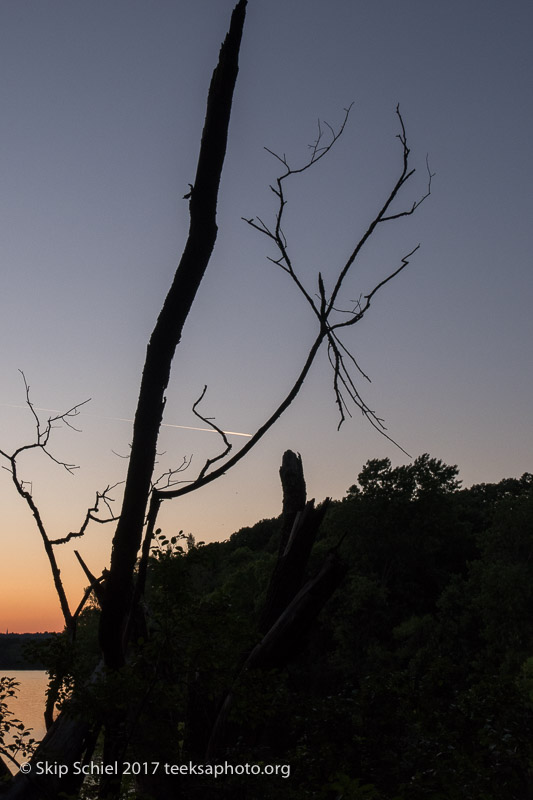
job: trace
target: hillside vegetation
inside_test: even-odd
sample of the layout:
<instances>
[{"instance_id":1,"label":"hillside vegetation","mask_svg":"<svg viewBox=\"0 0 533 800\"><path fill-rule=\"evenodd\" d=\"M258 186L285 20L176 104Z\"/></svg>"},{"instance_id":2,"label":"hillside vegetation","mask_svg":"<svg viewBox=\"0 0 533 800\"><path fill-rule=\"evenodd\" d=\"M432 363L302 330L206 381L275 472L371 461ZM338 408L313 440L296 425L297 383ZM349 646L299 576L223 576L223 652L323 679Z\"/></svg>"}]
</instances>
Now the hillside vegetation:
<instances>
[{"instance_id":1,"label":"hillside vegetation","mask_svg":"<svg viewBox=\"0 0 533 800\"><path fill-rule=\"evenodd\" d=\"M239 670L260 637L259 621L279 545L280 519L264 520L233 535L228 541L204 545L181 533L161 532L150 562L147 614L149 629L137 641L137 658L143 662L145 679L113 688L139 698L139 719L129 748L136 759L178 763L201 762L218 709L232 687L232 704L223 759L231 763L290 764L290 778L228 776L223 780L180 778L183 796L344 800L492 799L533 798L533 475L461 489L457 468L423 455L412 464L392 469L389 460L369 460L344 498L329 505L310 559L309 573L319 569L329 551L335 550L346 567L346 575L310 630L293 641L290 659L283 668ZM82 684L96 660L96 605L85 613L74 660L65 665L60 636L46 654L53 674L62 672L66 688L72 680ZM89 703L96 708L107 699L93 686Z\"/></svg>"}]
</instances>

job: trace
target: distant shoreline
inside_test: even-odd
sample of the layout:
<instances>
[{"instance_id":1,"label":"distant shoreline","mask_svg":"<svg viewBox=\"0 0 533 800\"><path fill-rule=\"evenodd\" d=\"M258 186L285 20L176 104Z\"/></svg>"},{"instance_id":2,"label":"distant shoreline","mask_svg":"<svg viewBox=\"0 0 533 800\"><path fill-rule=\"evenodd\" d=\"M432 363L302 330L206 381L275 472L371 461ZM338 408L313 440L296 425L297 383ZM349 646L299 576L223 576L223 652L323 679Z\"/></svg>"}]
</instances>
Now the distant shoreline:
<instances>
[{"instance_id":1,"label":"distant shoreline","mask_svg":"<svg viewBox=\"0 0 533 800\"><path fill-rule=\"evenodd\" d=\"M0 635L0 671L13 670L40 670L45 668L44 664L38 659L29 658L26 653L27 646L36 643L40 643L58 634L54 632L22 633L11 633L7 632Z\"/></svg>"}]
</instances>

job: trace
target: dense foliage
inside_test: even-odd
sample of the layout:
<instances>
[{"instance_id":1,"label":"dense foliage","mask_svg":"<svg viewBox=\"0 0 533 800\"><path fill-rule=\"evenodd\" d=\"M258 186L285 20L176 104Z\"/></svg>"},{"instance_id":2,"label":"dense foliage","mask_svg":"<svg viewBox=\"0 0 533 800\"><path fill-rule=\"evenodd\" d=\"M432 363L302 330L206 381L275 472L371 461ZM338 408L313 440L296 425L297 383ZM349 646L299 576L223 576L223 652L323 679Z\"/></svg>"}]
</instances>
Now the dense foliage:
<instances>
[{"instance_id":1,"label":"dense foliage","mask_svg":"<svg viewBox=\"0 0 533 800\"><path fill-rule=\"evenodd\" d=\"M315 545L309 570L318 569L328 551L337 548L349 571L286 668L266 672L250 671L236 679L245 658L260 637L258 620L278 550L279 520L266 520L235 533L227 542L197 545L191 537L160 534L150 565L147 615L150 629L138 636L135 678L120 686L105 685L115 699L123 691L126 704L137 698L138 720L130 746L132 758L174 763L201 762L218 707L232 686L235 697L225 757L229 763L290 764L290 778L181 778L175 796L344 800L515 800L533 796L533 475L461 489L457 469L424 455L410 465L393 468L388 460L369 460L343 500L331 504ZM96 656L94 608L87 614L79 637L77 658L64 671L81 684ZM95 684L83 702L96 708L107 700ZM154 780L137 790L139 797L161 796Z\"/></svg>"},{"instance_id":2,"label":"dense foliage","mask_svg":"<svg viewBox=\"0 0 533 800\"><path fill-rule=\"evenodd\" d=\"M20 757L27 758L34 751L36 743L31 734L31 730L25 728L24 724L15 717L9 707L16 695L19 684L14 678L6 676L0 676L0 754L2 758L2 765L0 769L0 790L3 781L10 778L10 773L6 764L18 766Z\"/></svg>"}]
</instances>

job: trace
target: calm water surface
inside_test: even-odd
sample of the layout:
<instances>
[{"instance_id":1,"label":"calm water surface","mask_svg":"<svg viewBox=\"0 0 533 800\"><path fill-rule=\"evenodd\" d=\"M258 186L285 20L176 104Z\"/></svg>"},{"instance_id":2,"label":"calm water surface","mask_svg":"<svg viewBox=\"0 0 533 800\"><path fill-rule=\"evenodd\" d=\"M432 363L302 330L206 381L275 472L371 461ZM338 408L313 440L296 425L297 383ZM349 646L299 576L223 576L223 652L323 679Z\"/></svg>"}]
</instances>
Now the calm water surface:
<instances>
[{"instance_id":1,"label":"calm water surface","mask_svg":"<svg viewBox=\"0 0 533 800\"><path fill-rule=\"evenodd\" d=\"M16 697L9 702L8 707L15 717L21 721L28 728L32 728L32 736L37 740L42 739L45 733L44 714L45 695L47 684L47 673L43 670L19 670L9 671L0 671L0 674L13 678L19 683Z\"/></svg>"}]
</instances>

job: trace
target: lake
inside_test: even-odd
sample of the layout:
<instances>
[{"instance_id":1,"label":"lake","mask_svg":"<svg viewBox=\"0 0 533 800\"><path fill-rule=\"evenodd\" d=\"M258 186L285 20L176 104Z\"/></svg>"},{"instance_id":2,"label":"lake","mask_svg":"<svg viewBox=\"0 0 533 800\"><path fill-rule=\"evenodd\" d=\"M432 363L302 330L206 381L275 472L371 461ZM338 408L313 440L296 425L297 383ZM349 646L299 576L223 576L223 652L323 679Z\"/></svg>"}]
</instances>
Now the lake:
<instances>
[{"instance_id":1,"label":"lake","mask_svg":"<svg viewBox=\"0 0 533 800\"><path fill-rule=\"evenodd\" d=\"M0 674L15 679L19 684L16 697L8 703L8 707L15 717L21 721L28 728L32 728L32 736L37 740L42 739L45 733L44 714L45 695L47 684L47 673L43 670L1 670Z\"/></svg>"}]
</instances>

